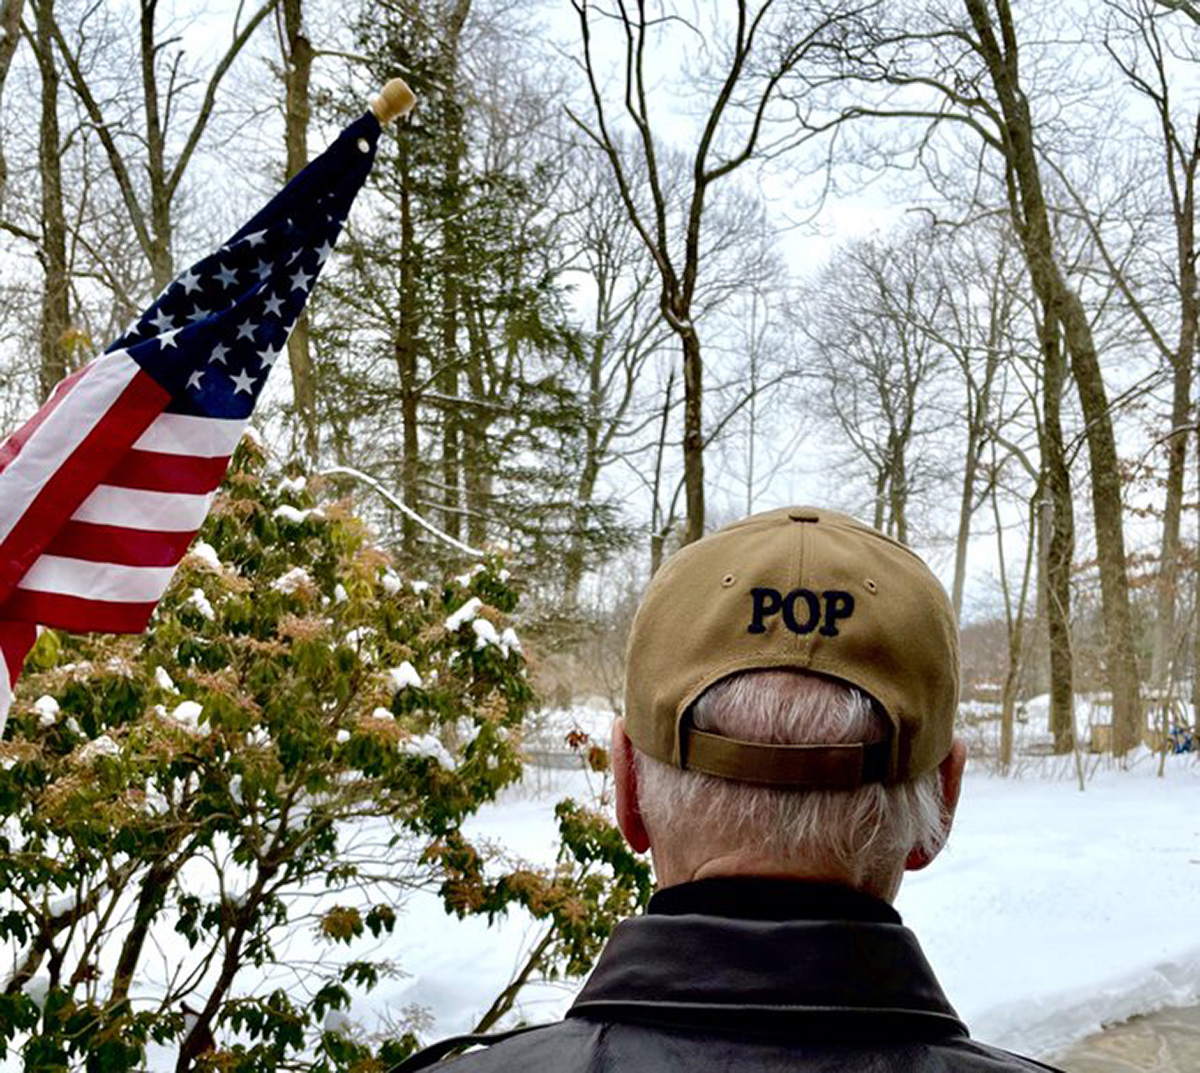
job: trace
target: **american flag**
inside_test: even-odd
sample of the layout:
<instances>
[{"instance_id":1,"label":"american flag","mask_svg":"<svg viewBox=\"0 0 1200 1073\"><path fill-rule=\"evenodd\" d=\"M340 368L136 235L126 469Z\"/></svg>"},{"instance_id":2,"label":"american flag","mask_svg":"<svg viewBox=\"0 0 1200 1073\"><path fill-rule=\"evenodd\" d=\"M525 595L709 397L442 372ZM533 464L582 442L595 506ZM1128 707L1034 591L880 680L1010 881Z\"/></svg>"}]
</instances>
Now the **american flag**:
<instances>
[{"instance_id":1,"label":"american flag","mask_svg":"<svg viewBox=\"0 0 1200 1073\"><path fill-rule=\"evenodd\" d=\"M272 366L286 354L286 342L372 164L381 127L369 112L353 124L215 253L191 267L170 284L128 331L95 360L60 383L44 406L24 425L0 443L0 734L11 704L13 684L40 624L72 631L139 632L145 628L176 567L202 523Z\"/></svg>"}]
</instances>

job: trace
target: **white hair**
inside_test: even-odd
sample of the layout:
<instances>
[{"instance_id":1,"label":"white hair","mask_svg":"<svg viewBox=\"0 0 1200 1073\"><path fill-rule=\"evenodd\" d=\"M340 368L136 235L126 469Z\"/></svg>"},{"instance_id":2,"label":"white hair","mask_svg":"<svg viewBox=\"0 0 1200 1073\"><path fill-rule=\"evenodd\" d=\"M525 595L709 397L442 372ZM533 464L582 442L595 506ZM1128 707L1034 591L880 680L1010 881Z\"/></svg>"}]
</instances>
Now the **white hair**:
<instances>
[{"instance_id":1,"label":"white hair","mask_svg":"<svg viewBox=\"0 0 1200 1073\"><path fill-rule=\"evenodd\" d=\"M852 791L803 791L780 789L678 769L635 751L639 811L658 844L679 848L693 845L698 852L748 851L773 862L834 863L859 880L899 868L912 848L934 849L943 840L946 825L937 771L898 785L870 783ZM743 672L721 680L703 693L691 707L690 718L694 727L744 740L773 743L835 744L881 740L888 732L889 722L867 694L845 683L788 669Z\"/></svg>"}]
</instances>

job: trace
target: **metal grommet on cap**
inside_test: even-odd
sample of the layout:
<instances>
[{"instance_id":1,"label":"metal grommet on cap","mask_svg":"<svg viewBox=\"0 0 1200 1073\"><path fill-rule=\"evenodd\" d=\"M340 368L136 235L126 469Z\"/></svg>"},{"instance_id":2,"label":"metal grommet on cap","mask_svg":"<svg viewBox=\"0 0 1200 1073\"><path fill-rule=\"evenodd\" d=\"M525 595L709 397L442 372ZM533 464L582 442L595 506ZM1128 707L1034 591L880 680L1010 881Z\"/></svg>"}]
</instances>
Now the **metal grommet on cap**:
<instances>
[{"instance_id":1,"label":"metal grommet on cap","mask_svg":"<svg viewBox=\"0 0 1200 1073\"><path fill-rule=\"evenodd\" d=\"M864 579L864 586L867 590L869 592L873 594L877 593L878 589L877 583L871 578Z\"/></svg>"},{"instance_id":2,"label":"metal grommet on cap","mask_svg":"<svg viewBox=\"0 0 1200 1073\"><path fill-rule=\"evenodd\" d=\"M736 582L735 574L729 573L722 578L721 583L722 587L728 588L733 586Z\"/></svg>"},{"instance_id":3,"label":"metal grommet on cap","mask_svg":"<svg viewBox=\"0 0 1200 1073\"><path fill-rule=\"evenodd\" d=\"M789 519L796 522L807 522L814 523L819 522L820 518L817 511L810 509L794 509L788 512Z\"/></svg>"}]
</instances>

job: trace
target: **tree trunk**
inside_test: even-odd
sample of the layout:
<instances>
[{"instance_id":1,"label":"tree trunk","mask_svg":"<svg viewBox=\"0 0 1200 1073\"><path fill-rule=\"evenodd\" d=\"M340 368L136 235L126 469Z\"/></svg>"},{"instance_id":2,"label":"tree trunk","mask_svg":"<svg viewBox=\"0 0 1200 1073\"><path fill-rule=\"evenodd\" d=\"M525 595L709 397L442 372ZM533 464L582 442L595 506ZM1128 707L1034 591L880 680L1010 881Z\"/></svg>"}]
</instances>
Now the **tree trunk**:
<instances>
[{"instance_id":1,"label":"tree trunk","mask_svg":"<svg viewBox=\"0 0 1200 1073\"><path fill-rule=\"evenodd\" d=\"M1195 152L1185 173L1182 198L1177 200L1175 215L1178 265L1180 274L1180 323L1179 340L1174 359L1173 391L1167 479L1157 597L1157 612L1151 678L1156 689L1163 689L1169 684L1177 638L1176 608L1178 599L1180 534L1188 444L1187 426L1192 412L1191 394L1200 307L1197 273L1195 231ZM1195 140L1200 147L1200 119L1198 115Z\"/></svg>"},{"instance_id":2,"label":"tree trunk","mask_svg":"<svg viewBox=\"0 0 1200 1073\"><path fill-rule=\"evenodd\" d=\"M39 143L39 164L41 183L41 239L39 254L44 276L39 333L39 395L43 400L68 371L68 332L70 325L69 288L58 109L59 78L53 51L53 0L38 0L33 6L36 23L36 58L42 85Z\"/></svg>"},{"instance_id":3,"label":"tree trunk","mask_svg":"<svg viewBox=\"0 0 1200 1073\"><path fill-rule=\"evenodd\" d=\"M470 10L471 0L457 0L445 32L444 72L447 81L445 127L441 140L444 150L440 212L443 253L440 322L441 368L438 377L438 389L447 399L442 408L442 495L444 502L442 527L453 539L461 539L461 435L457 406L460 360L458 337L461 296L460 282L465 263L461 222L462 201L461 168L465 152L462 105L457 96L458 52L461 34Z\"/></svg>"},{"instance_id":4,"label":"tree trunk","mask_svg":"<svg viewBox=\"0 0 1200 1073\"><path fill-rule=\"evenodd\" d=\"M974 502L975 481L978 468L979 440L977 422L973 417L969 420L967 445L965 453L964 470L960 496L959 515L955 544L955 559L952 592L952 604L957 620L961 621L967 555Z\"/></svg>"},{"instance_id":5,"label":"tree trunk","mask_svg":"<svg viewBox=\"0 0 1200 1073\"><path fill-rule=\"evenodd\" d=\"M699 540L704 535L705 514L704 464L703 459L704 441L702 424L703 370L699 336L688 320L681 334L683 351L684 405L684 436L683 440L686 523L683 536L683 545Z\"/></svg>"},{"instance_id":6,"label":"tree trunk","mask_svg":"<svg viewBox=\"0 0 1200 1073\"><path fill-rule=\"evenodd\" d=\"M1168 442L1168 465L1161 544L1159 573L1156 588L1156 618L1151 673L1151 681L1155 689L1164 690L1172 677L1173 655L1176 644L1176 608L1178 592L1180 531L1188 441L1187 425L1191 411L1191 390L1192 370L1190 357L1186 362L1178 362L1174 368L1171 420L1172 433Z\"/></svg>"},{"instance_id":7,"label":"tree trunk","mask_svg":"<svg viewBox=\"0 0 1200 1073\"><path fill-rule=\"evenodd\" d=\"M887 519L886 510L886 503L888 476L887 462L885 461L876 472L874 503L874 510L872 522L874 528L880 531L884 531Z\"/></svg>"},{"instance_id":8,"label":"tree trunk","mask_svg":"<svg viewBox=\"0 0 1200 1073\"><path fill-rule=\"evenodd\" d=\"M491 425L490 411L483 407L471 407L467 412L467 419L462 425L462 458L465 494L468 511L467 524L468 540L474 547L481 548L487 540L492 482L492 471L487 444ZM472 398L483 401L487 393L484 372L488 344L475 302L465 301L463 311L467 322L470 347L466 364L466 379ZM516 342L512 339L509 346L516 347Z\"/></svg>"},{"instance_id":9,"label":"tree trunk","mask_svg":"<svg viewBox=\"0 0 1200 1073\"><path fill-rule=\"evenodd\" d=\"M1142 723L1138 674L1135 657L1124 538L1121 480L1111 416L1090 322L1080 298L1065 282L1055 257L1055 246L1042 184L1030 110L1017 73L1016 36L1007 0L996 0L1004 47L998 43L986 0L965 0L1003 116L1003 138L1012 216L1037 295L1060 322L1083 412L1092 474L1091 489L1105 631L1106 669L1113 700L1113 749L1120 756L1139 743Z\"/></svg>"},{"instance_id":10,"label":"tree trunk","mask_svg":"<svg viewBox=\"0 0 1200 1073\"><path fill-rule=\"evenodd\" d=\"M24 0L4 0L0 5L0 102L2 102L4 86L20 37L21 20ZM0 213L3 209L7 180L7 166L2 147L0 144Z\"/></svg>"},{"instance_id":11,"label":"tree trunk","mask_svg":"<svg viewBox=\"0 0 1200 1073\"><path fill-rule=\"evenodd\" d=\"M1110 412L1088 318L1076 294L1060 293L1060 313L1065 312L1066 338L1072 372L1081 400L1092 472L1092 500L1101 586L1101 602L1105 627L1107 673L1113 700L1113 748L1116 755L1122 755L1140 743L1142 720L1138 669L1136 664L1124 540L1121 479Z\"/></svg>"},{"instance_id":12,"label":"tree trunk","mask_svg":"<svg viewBox=\"0 0 1200 1073\"><path fill-rule=\"evenodd\" d=\"M302 0L283 0L284 41L283 74L286 98L285 114L286 176L290 181L308 162L307 134L310 117L309 85L314 51L303 30ZM304 455L314 463L319 449L319 424L317 412L316 386L311 354L311 343L307 311L302 311L288 340L288 356L293 388L293 404L302 429Z\"/></svg>"},{"instance_id":13,"label":"tree trunk","mask_svg":"<svg viewBox=\"0 0 1200 1073\"><path fill-rule=\"evenodd\" d=\"M1191 676L1191 693L1193 720L1193 730L1197 741L1200 741L1200 567L1194 567L1192 572L1193 576L1193 622ZM1197 475L1200 479L1200 412L1197 412L1196 456ZM1197 551L1200 555L1200 504L1197 504Z\"/></svg>"},{"instance_id":14,"label":"tree trunk","mask_svg":"<svg viewBox=\"0 0 1200 1073\"><path fill-rule=\"evenodd\" d=\"M1041 452L1043 472L1043 525L1048 528L1044 541L1046 553L1042 568L1046 607L1049 656L1050 696L1049 722L1056 753L1067 753L1075 749L1073 663L1070 628L1071 576L1074 552L1074 521L1069 470L1067 466L1061 421L1061 402L1066 372L1057 323L1052 313L1047 310L1039 323L1043 356L1043 415Z\"/></svg>"},{"instance_id":15,"label":"tree trunk","mask_svg":"<svg viewBox=\"0 0 1200 1073\"><path fill-rule=\"evenodd\" d=\"M889 498L891 525L890 530L892 535L903 544L908 542L907 524L907 496L908 495L906 465L907 437L896 432L892 452L892 467Z\"/></svg>"},{"instance_id":16,"label":"tree trunk","mask_svg":"<svg viewBox=\"0 0 1200 1073\"><path fill-rule=\"evenodd\" d=\"M605 335L601 302L596 316L595 335L592 342L589 369L586 419L584 431L584 461L575 490L572 517L572 531L564 565L563 602L568 611L574 611L577 607L584 566L584 531L588 509L592 502L600 469L600 425L604 400L603 383L604 357L608 341Z\"/></svg>"},{"instance_id":17,"label":"tree trunk","mask_svg":"<svg viewBox=\"0 0 1200 1073\"><path fill-rule=\"evenodd\" d=\"M158 0L141 0L141 61L146 129L147 176L150 188L150 211L149 244L146 252L150 265L155 290L161 292L169 285L173 277L173 264L171 252L172 225L170 180L165 159L166 145L159 105L155 63L158 53L154 24Z\"/></svg>"},{"instance_id":18,"label":"tree trunk","mask_svg":"<svg viewBox=\"0 0 1200 1073\"><path fill-rule=\"evenodd\" d=\"M403 458L402 463L402 485L405 502L414 510L419 510L419 417L420 387L418 382L419 310L416 262L417 254L411 196L411 149L409 136L404 131L399 135L398 162L400 177L400 316L395 342L395 356L400 384ZM402 543L405 554L410 557L416 554L419 535L418 523L409 515L404 513L402 521Z\"/></svg>"},{"instance_id":19,"label":"tree trunk","mask_svg":"<svg viewBox=\"0 0 1200 1073\"><path fill-rule=\"evenodd\" d=\"M650 577L655 576L665 558L665 542L673 522L674 505L667 511L663 511L661 503L664 458L666 450L669 417L672 401L675 372L673 367L668 375L659 425L659 430L655 456L654 476L652 490L652 512L650 546Z\"/></svg>"},{"instance_id":20,"label":"tree trunk","mask_svg":"<svg viewBox=\"0 0 1200 1073\"><path fill-rule=\"evenodd\" d=\"M1015 713L1024 652L1024 635L1029 589L1033 570L1034 554L1038 542L1036 497L1030 504L1028 538L1019 594L1016 600L1012 599L1004 552L1003 529L998 500L997 485L992 483L991 494L996 531L1000 579L1005 609L1007 641L1007 664L1001 697L1001 734L999 746L999 764L1003 774L1009 771L1014 755Z\"/></svg>"}]
</instances>

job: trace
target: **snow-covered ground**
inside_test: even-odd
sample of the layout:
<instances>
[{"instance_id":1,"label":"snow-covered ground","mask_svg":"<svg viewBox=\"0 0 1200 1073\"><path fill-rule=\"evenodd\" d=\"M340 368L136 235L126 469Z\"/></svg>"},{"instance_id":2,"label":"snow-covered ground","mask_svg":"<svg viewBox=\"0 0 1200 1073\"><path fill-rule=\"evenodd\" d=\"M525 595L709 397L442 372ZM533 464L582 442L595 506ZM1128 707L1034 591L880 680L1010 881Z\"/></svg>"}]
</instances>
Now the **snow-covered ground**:
<instances>
[{"instance_id":1,"label":"snow-covered ground","mask_svg":"<svg viewBox=\"0 0 1200 1073\"><path fill-rule=\"evenodd\" d=\"M1034 1055L1051 1055L1107 1023L1165 1006L1200 1002L1200 768L1193 756L1169 757L1164 778L1157 778L1157 759L1145 752L1124 771L1108 766L1094 771L1083 793L1062 764L1054 777L996 778L969 766L956 827L946 851L928 870L907 877L897 904L907 924L914 929L950 998L977 1038ZM413 975L371 995L372 1006L419 1004L432 1016L432 1037L467 1031L509 977L535 935L527 920L515 916L496 930L445 919L432 897L413 902L403 932L405 970ZM478 815L473 828L530 859L545 862L554 844L553 802L563 794L586 795L583 772L560 772L530 775L544 781L540 797L520 789ZM577 984L531 987L519 1007L519 1017L529 1021L552 1020L568 1006Z\"/></svg>"},{"instance_id":2,"label":"snow-covered ground","mask_svg":"<svg viewBox=\"0 0 1200 1073\"><path fill-rule=\"evenodd\" d=\"M1200 769L1195 753L1167 758L1164 778L1157 777L1158 758L1144 751L1122 770L1097 758L1086 758L1087 789L1079 791L1072 759L1023 758L1020 778L994 778L983 765L969 765L956 828L940 860L905 881L897 906L920 939L950 998L978 1038L1033 1055L1051 1055L1107 1023L1168 1005L1200 1004ZM395 934L378 944L374 955L394 958L400 973L368 994L356 993L350 1019L368 1034L399 1023L415 1024L427 1041L469 1030L513 974L541 932L521 910L489 929L483 921L449 918L433 894L415 893L404 903ZM598 776L574 768L530 766L524 781L471 820L470 833L532 863L551 864L556 847L555 802L567 795L587 801L602 784ZM611 716L598 710L547 713L532 745L566 763L570 752L557 744L575 728L603 742ZM551 1021L565 1010L582 981L530 985L505 1023ZM297 932L280 952L297 964L319 961L328 951L308 932ZM151 1070L173 1069L173 1056L159 1049L148 1055ZM0 1060L0 1073L19 1068L13 1056Z\"/></svg>"}]
</instances>

